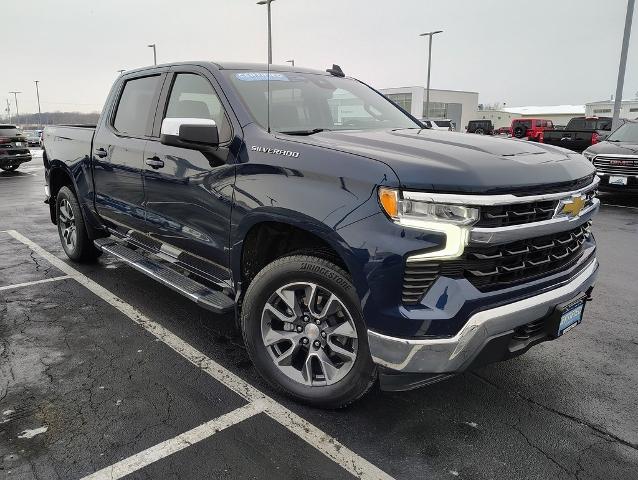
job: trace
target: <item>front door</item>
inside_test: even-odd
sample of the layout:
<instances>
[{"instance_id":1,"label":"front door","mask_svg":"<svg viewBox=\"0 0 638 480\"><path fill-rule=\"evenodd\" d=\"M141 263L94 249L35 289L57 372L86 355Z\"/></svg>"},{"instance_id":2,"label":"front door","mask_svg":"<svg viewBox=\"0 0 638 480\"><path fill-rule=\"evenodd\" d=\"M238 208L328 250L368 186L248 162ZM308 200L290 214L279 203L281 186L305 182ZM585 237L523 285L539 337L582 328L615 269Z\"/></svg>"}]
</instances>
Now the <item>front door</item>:
<instances>
[{"instance_id":1,"label":"front door","mask_svg":"<svg viewBox=\"0 0 638 480\"><path fill-rule=\"evenodd\" d=\"M93 146L93 171L96 195L95 202L97 211L110 227L126 231L130 229L142 230L145 224L143 176L144 152L149 134L150 134L164 75L157 74L152 76L136 77L125 80L115 101L116 107L111 113L107 112L95 135Z\"/></svg>"},{"instance_id":2,"label":"front door","mask_svg":"<svg viewBox=\"0 0 638 480\"><path fill-rule=\"evenodd\" d=\"M147 234L155 239L178 249L175 253L188 252L187 259L190 264L204 270L206 274L223 283L229 282L231 278L229 263L229 232L235 170L231 145L233 138L233 129L221 102L210 81L201 72L177 71L167 80L166 103L163 115L158 115L158 120L165 118L193 118L214 120L218 126L220 145L216 152L212 153L160 144L159 138L149 139L144 156L145 160L144 174L146 201Z\"/></svg>"}]
</instances>

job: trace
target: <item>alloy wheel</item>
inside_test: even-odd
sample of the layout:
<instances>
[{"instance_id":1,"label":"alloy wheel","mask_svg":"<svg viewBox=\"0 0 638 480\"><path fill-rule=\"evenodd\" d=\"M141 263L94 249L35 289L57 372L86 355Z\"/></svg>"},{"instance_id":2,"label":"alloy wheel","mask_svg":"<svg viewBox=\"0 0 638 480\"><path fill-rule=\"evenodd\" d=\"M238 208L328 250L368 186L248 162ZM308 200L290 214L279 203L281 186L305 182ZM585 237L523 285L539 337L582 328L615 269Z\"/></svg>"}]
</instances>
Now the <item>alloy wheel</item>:
<instances>
[{"instance_id":1,"label":"alloy wheel","mask_svg":"<svg viewBox=\"0 0 638 480\"><path fill-rule=\"evenodd\" d=\"M298 282L280 287L270 296L263 309L261 319L262 340L276 367L290 379L307 386L324 386L334 384L340 380L353 368L357 355L358 339L355 324L351 315L345 305L334 293L316 284L308 282Z\"/></svg>"},{"instance_id":2,"label":"alloy wheel","mask_svg":"<svg viewBox=\"0 0 638 480\"><path fill-rule=\"evenodd\" d=\"M71 250L75 250L77 242L77 232L75 218L69 201L64 197L60 202L59 206L58 219L60 226L63 239L67 247Z\"/></svg>"}]
</instances>

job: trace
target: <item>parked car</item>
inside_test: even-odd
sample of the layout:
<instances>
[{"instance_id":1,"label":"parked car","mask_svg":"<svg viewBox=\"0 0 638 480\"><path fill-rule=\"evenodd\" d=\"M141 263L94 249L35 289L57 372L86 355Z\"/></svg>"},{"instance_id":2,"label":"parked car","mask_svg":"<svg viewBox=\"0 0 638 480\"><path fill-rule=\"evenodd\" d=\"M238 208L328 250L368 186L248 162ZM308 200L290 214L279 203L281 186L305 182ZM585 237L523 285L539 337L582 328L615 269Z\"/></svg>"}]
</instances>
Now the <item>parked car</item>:
<instances>
[{"instance_id":1,"label":"parked car","mask_svg":"<svg viewBox=\"0 0 638 480\"><path fill-rule=\"evenodd\" d=\"M41 144L41 137L39 132L35 130L28 130L23 133L24 134L26 138L28 147L29 146L38 146L38 148Z\"/></svg>"},{"instance_id":2,"label":"parked car","mask_svg":"<svg viewBox=\"0 0 638 480\"><path fill-rule=\"evenodd\" d=\"M470 120L466 128L466 133L471 133L483 135L493 135L494 131L494 127L491 120Z\"/></svg>"},{"instance_id":3,"label":"parked car","mask_svg":"<svg viewBox=\"0 0 638 480\"><path fill-rule=\"evenodd\" d=\"M425 118L420 121L430 128L437 130L442 130L453 131L455 130L452 123L450 119L427 119Z\"/></svg>"},{"instance_id":4,"label":"parked car","mask_svg":"<svg viewBox=\"0 0 638 480\"><path fill-rule=\"evenodd\" d=\"M500 127L494 131L494 134L499 135L511 135L511 128L509 127Z\"/></svg>"},{"instance_id":5,"label":"parked car","mask_svg":"<svg viewBox=\"0 0 638 480\"><path fill-rule=\"evenodd\" d=\"M45 129L43 155L51 220L57 225L62 247L72 261L87 261L105 251L215 313L227 312L236 319L254 367L268 382L295 399L320 407L344 407L363 395L378 378L383 390L403 390L425 385L480 365L521 354L537 343L559 337L581 322L584 305L590 298L598 269L590 220L599 207L595 169L584 157L545 146L420 128L420 123L370 87L345 75L337 65L325 72L291 67L201 62L175 64L128 71L116 79L96 127L53 126Z\"/></svg>"},{"instance_id":6,"label":"parked car","mask_svg":"<svg viewBox=\"0 0 638 480\"><path fill-rule=\"evenodd\" d=\"M547 144L563 147L578 152L582 152L590 146L594 145L605 138L611 133L612 117L577 117L570 120L564 130L549 132L545 132L543 142Z\"/></svg>"},{"instance_id":7,"label":"parked car","mask_svg":"<svg viewBox=\"0 0 638 480\"><path fill-rule=\"evenodd\" d=\"M18 128L16 125L0 124L0 169L7 171L12 171L17 169L20 164L31 161L32 157L27 147L27 139Z\"/></svg>"},{"instance_id":8,"label":"parked car","mask_svg":"<svg viewBox=\"0 0 638 480\"><path fill-rule=\"evenodd\" d=\"M638 193L638 121L628 121L618 128L603 141L589 147L583 152L584 156L592 162L601 180L599 187L601 191L628 193Z\"/></svg>"},{"instance_id":9,"label":"parked car","mask_svg":"<svg viewBox=\"0 0 638 480\"><path fill-rule=\"evenodd\" d=\"M543 142L544 131L545 132L554 128L552 121L550 120L534 118L513 119L510 128L513 136L520 139L526 137L531 141Z\"/></svg>"}]
</instances>

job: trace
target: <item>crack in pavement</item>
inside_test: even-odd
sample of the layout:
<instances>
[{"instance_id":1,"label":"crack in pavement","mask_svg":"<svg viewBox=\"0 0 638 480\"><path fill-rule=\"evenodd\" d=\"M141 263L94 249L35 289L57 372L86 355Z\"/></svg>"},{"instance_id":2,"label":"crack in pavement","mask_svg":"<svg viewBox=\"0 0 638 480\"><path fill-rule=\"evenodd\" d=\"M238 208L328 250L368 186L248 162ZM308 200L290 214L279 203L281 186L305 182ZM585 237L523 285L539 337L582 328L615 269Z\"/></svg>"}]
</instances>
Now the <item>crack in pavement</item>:
<instances>
[{"instance_id":1,"label":"crack in pavement","mask_svg":"<svg viewBox=\"0 0 638 480\"><path fill-rule=\"evenodd\" d=\"M540 403L533 399L516 392L512 392L501 387L475 372L470 372L470 374L474 376L482 382L489 385L498 390L517 397L525 401L538 407L572 421L586 426L600 434L606 436L623 445L638 451L638 443L633 443L605 430L602 428L585 420L558 410L552 407Z\"/></svg>"}]
</instances>

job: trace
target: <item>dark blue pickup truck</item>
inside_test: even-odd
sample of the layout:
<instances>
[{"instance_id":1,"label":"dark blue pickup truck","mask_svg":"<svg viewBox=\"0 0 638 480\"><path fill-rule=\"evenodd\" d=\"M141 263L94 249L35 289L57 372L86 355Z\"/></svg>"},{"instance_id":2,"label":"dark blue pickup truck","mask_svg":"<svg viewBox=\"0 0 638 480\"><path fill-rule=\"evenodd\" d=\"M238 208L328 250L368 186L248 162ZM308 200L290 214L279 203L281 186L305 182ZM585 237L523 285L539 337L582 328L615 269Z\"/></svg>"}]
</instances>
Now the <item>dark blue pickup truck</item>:
<instances>
[{"instance_id":1,"label":"dark blue pickup truck","mask_svg":"<svg viewBox=\"0 0 638 480\"><path fill-rule=\"evenodd\" d=\"M590 224L600 204L595 194L598 183L593 166L580 155L554 146L429 129L363 82L345 76L337 65L326 71L247 64L189 62L128 71L115 82L97 126L48 126L44 133L44 155L51 220L57 225L64 250L73 261L91 261L105 251L215 313L233 313L256 369L268 382L298 400L321 407L343 407L363 395L378 380L383 390L403 390L431 383L468 369L519 355L535 344L558 337L580 323L599 269Z\"/></svg>"}]
</instances>

